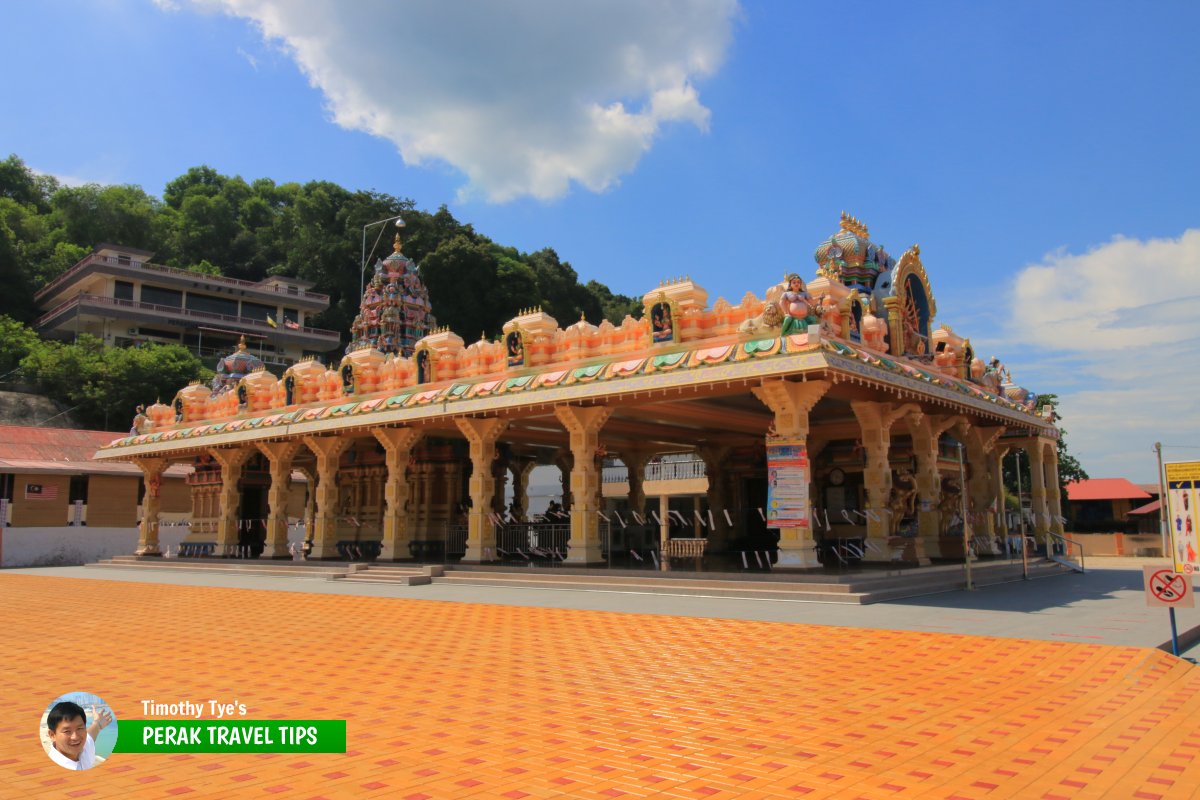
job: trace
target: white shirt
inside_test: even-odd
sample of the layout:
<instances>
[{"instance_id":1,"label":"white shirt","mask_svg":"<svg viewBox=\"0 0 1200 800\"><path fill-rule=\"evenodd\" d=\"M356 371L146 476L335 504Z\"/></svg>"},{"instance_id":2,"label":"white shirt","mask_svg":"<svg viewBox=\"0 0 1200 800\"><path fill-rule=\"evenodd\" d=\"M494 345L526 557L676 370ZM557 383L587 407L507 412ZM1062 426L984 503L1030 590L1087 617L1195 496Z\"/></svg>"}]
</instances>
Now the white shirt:
<instances>
[{"instance_id":1,"label":"white shirt","mask_svg":"<svg viewBox=\"0 0 1200 800\"><path fill-rule=\"evenodd\" d=\"M87 770L95 765L95 744L91 735L86 733L86 739L78 761L72 760L58 751L52 744L49 753L52 760L61 767L72 770Z\"/></svg>"}]
</instances>

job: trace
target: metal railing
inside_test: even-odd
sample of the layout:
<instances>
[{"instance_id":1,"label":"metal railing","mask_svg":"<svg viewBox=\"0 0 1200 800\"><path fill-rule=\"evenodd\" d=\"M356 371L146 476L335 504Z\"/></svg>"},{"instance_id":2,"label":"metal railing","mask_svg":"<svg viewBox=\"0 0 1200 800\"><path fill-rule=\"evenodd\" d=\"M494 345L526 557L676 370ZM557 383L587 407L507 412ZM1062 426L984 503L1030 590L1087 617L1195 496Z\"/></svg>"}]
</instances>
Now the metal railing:
<instances>
[{"instance_id":1,"label":"metal railing","mask_svg":"<svg viewBox=\"0 0 1200 800\"><path fill-rule=\"evenodd\" d=\"M1085 556L1082 544L1064 535L1048 530L1047 543L1048 547L1047 558L1080 573L1085 573Z\"/></svg>"},{"instance_id":2,"label":"metal railing","mask_svg":"<svg viewBox=\"0 0 1200 800\"><path fill-rule=\"evenodd\" d=\"M177 325L179 318L196 319L202 321L216 321L248 329L261 330L275 336L301 333L324 338L339 339L339 334L335 331L304 326L298 328L273 328L263 320L203 311L88 294L81 294L70 298L36 320L33 326L40 327L74 307L84 305L101 306L139 311L162 316L169 322Z\"/></svg>"},{"instance_id":3,"label":"metal railing","mask_svg":"<svg viewBox=\"0 0 1200 800\"><path fill-rule=\"evenodd\" d=\"M654 463L647 465L644 476L644 481L661 481L697 479L706 477L706 468L704 460L689 460ZM620 483L628 480L628 469L624 466L612 466L603 468L602 479L604 483Z\"/></svg>"},{"instance_id":4,"label":"metal railing","mask_svg":"<svg viewBox=\"0 0 1200 800\"><path fill-rule=\"evenodd\" d=\"M330 299L328 295L298 289L292 290L285 286L271 285L222 276L216 276L152 263L95 254L89 254L37 293L36 298L50 295L56 289L69 282L82 271L93 264L100 264L135 271L145 271L176 276L195 282L206 282L317 302L328 304Z\"/></svg>"}]
</instances>

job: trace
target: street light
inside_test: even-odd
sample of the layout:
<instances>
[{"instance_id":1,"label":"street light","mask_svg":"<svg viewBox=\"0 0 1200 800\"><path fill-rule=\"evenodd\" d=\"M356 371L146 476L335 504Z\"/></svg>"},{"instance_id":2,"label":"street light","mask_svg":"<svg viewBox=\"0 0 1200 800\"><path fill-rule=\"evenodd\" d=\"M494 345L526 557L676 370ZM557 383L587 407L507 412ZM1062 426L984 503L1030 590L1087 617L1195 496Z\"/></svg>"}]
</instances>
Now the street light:
<instances>
[{"instance_id":1,"label":"street light","mask_svg":"<svg viewBox=\"0 0 1200 800\"><path fill-rule=\"evenodd\" d=\"M400 215L391 217L364 225L362 229L362 250L360 274L360 300L365 289L365 271L367 264L367 254L365 243L367 229L376 225L382 225L395 220L396 227L401 228L406 227ZM383 234L384 230L382 228L372 247L371 254L373 255L374 250Z\"/></svg>"}]
</instances>

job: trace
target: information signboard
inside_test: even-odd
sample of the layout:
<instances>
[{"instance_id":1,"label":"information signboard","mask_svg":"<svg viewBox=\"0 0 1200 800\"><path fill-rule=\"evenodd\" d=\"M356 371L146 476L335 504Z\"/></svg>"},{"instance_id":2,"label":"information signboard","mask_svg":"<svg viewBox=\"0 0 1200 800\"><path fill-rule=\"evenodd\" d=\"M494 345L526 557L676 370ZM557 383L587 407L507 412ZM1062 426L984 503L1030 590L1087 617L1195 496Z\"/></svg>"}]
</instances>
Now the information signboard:
<instances>
[{"instance_id":1,"label":"information signboard","mask_svg":"<svg viewBox=\"0 0 1200 800\"><path fill-rule=\"evenodd\" d=\"M766 443L768 480L767 524L768 528L809 528L809 465L805 439L769 436Z\"/></svg>"},{"instance_id":2,"label":"information signboard","mask_svg":"<svg viewBox=\"0 0 1200 800\"><path fill-rule=\"evenodd\" d=\"M1191 574L1200 570L1200 546L1197 539L1200 534L1200 513L1196 510L1200 492L1200 461L1168 463L1164 465L1167 496L1163 507L1170 533L1171 555L1176 573Z\"/></svg>"}]
</instances>

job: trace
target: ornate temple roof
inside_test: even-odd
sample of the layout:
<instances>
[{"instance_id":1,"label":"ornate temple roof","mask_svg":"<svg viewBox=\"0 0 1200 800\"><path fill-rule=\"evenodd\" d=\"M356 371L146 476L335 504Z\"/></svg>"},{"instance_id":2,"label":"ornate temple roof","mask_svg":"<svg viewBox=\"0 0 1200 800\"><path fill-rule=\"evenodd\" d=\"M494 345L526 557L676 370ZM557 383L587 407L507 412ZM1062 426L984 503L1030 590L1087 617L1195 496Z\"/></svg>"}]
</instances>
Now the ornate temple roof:
<instances>
[{"instance_id":1,"label":"ornate temple roof","mask_svg":"<svg viewBox=\"0 0 1200 800\"><path fill-rule=\"evenodd\" d=\"M211 386L214 393L220 393L235 387L241 379L250 374L265 367L264 362L260 359L247 351L246 339L242 335L236 350L229 355L223 357L218 360Z\"/></svg>"},{"instance_id":2,"label":"ornate temple roof","mask_svg":"<svg viewBox=\"0 0 1200 800\"><path fill-rule=\"evenodd\" d=\"M360 302L360 310L351 327L351 340L345 352L350 353L360 349L373 348L384 354L412 355L417 342L436 326L436 321L432 314L428 293L420 279L416 263L402 254L401 236L397 233L394 240L394 253L376 262L373 276L366 288Z\"/></svg>"},{"instance_id":3,"label":"ornate temple roof","mask_svg":"<svg viewBox=\"0 0 1200 800\"><path fill-rule=\"evenodd\" d=\"M857 287L869 290L873 288L878 275L893 268L896 263L881 246L870 241L867 227L859 220L842 211L839 230L820 244L813 255L819 267L819 274L833 280L837 280L851 288Z\"/></svg>"}]
</instances>

